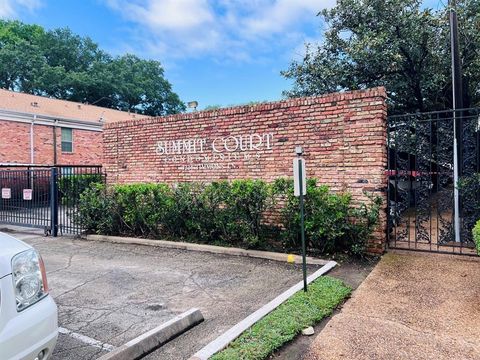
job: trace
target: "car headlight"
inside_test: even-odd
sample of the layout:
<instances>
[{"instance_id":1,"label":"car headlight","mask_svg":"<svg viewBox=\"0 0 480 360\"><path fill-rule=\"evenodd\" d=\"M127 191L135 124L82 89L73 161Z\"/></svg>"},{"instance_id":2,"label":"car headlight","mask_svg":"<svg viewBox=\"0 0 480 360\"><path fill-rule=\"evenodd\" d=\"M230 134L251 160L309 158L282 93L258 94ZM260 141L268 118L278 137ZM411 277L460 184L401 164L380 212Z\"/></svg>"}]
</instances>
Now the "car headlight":
<instances>
[{"instance_id":1,"label":"car headlight","mask_svg":"<svg viewBox=\"0 0 480 360\"><path fill-rule=\"evenodd\" d=\"M33 249L18 254L12 258L12 272L15 291L17 311L21 311L37 302L48 294L48 287L44 264L40 255Z\"/></svg>"}]
</instances>

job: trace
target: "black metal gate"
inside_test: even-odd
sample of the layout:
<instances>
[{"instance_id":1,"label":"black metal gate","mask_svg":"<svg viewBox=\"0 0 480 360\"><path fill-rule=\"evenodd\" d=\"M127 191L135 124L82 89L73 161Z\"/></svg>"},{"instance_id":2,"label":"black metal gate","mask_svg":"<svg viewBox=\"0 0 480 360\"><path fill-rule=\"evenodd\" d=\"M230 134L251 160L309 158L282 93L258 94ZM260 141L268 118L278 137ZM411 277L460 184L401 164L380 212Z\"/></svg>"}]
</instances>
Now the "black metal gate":
<instances>
[{"instance_id":1,"label":"black metal gate","mask_svg":"<svg viewBox=\"0 0 480 360\"><path fill-rule=\"evenodd\" d=\"M50 167L41 166L3 165L0 169L0 186L1 190L0 207L0 224L5 224L44 229L46 235L56 236L60 234L79 234L83 231L76 218L78 203L82 192L94 183L104 182L105 178L101 166L75 166L71 165Z\"/></svg>"},{"instance_id":2,"label":"black metal gate","mask_svg":"<svg viewBox=\"0 0 480 360\"><path fill-rule=\"evenodd\" d=\"M388 182L388 247L393 248L475 255L471 229L480 217L480 195L478 190L480 183L479 143L480 135L480 109L465 109L456 111L445 111L388 117L388 168L387 172ZM456 241L454 234L454 192L457 186L459 197L459 211L460 241ZM458 182L454 184L454 124L456 124L460 140L457 147L458 157Z\"/></svg>"}]
</instances>

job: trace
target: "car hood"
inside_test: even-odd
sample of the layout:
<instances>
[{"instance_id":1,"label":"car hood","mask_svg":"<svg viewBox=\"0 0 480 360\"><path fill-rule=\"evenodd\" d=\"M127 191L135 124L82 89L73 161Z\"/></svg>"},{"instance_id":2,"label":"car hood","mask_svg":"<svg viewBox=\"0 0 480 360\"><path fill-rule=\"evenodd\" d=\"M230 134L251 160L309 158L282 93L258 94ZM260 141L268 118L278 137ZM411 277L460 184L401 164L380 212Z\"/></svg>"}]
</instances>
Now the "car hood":
<instances>
[{"instance_id":1,"label":"car hood","mask_svg":"<svg viewBox=\"0 0 480 360\"><path fill-rule=\"evenodd\" d=\"M11 273L11 261L12 257L21 252L32 248L25 243L9 235L0 232L0 278Z\"/></svg>"}]
</instances>

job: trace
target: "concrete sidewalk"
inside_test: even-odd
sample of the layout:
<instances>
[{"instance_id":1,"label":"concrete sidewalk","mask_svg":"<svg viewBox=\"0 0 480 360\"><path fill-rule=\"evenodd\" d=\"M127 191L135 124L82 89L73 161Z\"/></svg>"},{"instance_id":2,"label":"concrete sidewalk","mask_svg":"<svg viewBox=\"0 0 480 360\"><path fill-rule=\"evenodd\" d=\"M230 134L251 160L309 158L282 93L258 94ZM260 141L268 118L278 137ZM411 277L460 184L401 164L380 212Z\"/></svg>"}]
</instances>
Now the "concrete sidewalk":
<instances>
[{"instance_id":1,"label":"concrete sidewalk","mask_svg":"<svg viewBox=\"0 0 480 360\"><path fill-rule=\"evenodd\" d=\"M336 359L403 359L437 359L480 359L480 262L475 258L429 254L409 254L390 253L385 255L361 286L355 292L339 314L335 315L316 339L305 356L305 360Z\"/></svg>"}]
</instances>

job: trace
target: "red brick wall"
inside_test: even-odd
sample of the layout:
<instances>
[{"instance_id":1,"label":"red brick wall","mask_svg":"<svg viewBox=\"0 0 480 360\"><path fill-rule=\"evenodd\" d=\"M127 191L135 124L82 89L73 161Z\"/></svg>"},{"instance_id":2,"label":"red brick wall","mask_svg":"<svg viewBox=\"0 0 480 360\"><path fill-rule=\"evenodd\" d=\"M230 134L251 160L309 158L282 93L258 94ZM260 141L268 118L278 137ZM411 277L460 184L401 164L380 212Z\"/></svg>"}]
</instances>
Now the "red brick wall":
<instances>
[{"instance_id":1,"label":"red brick wall","mask_svg":"<svg viewBox=\"0 0 480 360\"><path fill-rule=\"evenodd\" d=\"M5 163L3 162L30 163L30 156L29 143L30 139L29 130L30 126L29 124L14 122L0 121L0 162Z\"/></svg>"},{"instance_id":2,"label":"red brick wall","mask_svg":"<svg viewBox=\"0 0 480 360\"><path fill-rule=\"evenodd\" d=\"M97 165L102 163L102 132L97 132L77 129L73 129L73 153L63 153L61 150L61 131L59 127L57 130L57 164L66 165L76 164L77 165ZM0 163L30 163L30 124L17 122L5 121L0 120L0 132L1 136L0 147ZM53 139L53 127L39 124L34 125L34 164L41 164L50 165L54 162Z\"/></svg>"},{"instance_id":3,"label":"red brick wall","mask_svg":"<svg viewBox=\"0 0 480 360\"><path fill-rule=\"evenodd\" d=\"M34 125L34 163L39 164L54 164L53 134L53 128L49 126ZM29 129L23 138L24 139L26 151L29 152L30 150L29 133ZM57 152L57 160L58 158L59 150Z\"/></svg>"},{"instance_id":4,"label":"red brick wall","mask_svg":"<svg viewBox=\"0 0 480 360\"><path fill-rule=\"evenodd\" d=\"M102 133L97 131L90 131L77 129L73 129L73 153L61 152L61 131L59 127L57 130L57 163L64 165L98 165L102 164L103 158L103 142Z\"/></svg>"},{"instance_id":5,"label":"red brick wall","mask_svg":"<svg viewBox=\"0 0 480 360\"><path fill-rule=\"evenodd\" d=\"M318 97L293 99L277 102L176 115L164 117L107 124L104 130L104 164L110 182L122 183L141 182L160 182L209 181L221 179L260 178L269 181L279 177L292 176L292 161L295 146L304 146L307 176L318 178L320 183L329 185L334 191L348 190L358 202L366 200L363 191L371 191L382 195L386 185L385 171L387 158L386 147L386 93L384 87L361 91L331 94ZM382 225L375 244L379 249L384 237L385 219L382 217ZM233 151L238 141L246 151ZM165 156L165 148L176 153ZM227 150L221 142L227 137ZM249 138L253 133L252 145ZM183 144L177 140L187 140Z\"/></svg>"}]
</instances>

